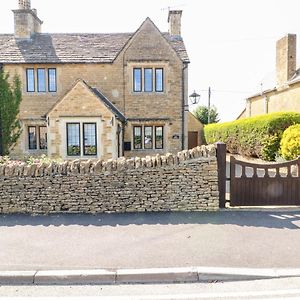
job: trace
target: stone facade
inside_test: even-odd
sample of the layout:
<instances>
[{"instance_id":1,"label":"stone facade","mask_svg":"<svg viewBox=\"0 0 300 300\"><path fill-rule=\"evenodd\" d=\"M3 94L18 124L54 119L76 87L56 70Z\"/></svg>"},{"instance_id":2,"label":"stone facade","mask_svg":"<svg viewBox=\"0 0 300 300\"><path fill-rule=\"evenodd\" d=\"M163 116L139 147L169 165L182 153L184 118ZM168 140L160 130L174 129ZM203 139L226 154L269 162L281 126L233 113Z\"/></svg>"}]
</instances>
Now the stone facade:
<instances>
[{"instance_id":1,"label":"stone facade","mask_svg":"<svg viewBox=\"0 0 300 300\"><path fill-rule=\"evenodd\" d=\"M184 211L217 210L219 206L218 171L216 156L216 149L214 145L210 145L182 151L176 155L170 154L127 159L87 161L68 161L58 164L53 163L49 165L45 164L38 165L12 164L0 165L0 212L5 214L14 213L42 214L55 213L97 213L159 211Z\"/></svg>"},{"instance_id":2,"label":"stone facade","mask_svg":"<svg viewBox=\"0 0 300 300\"><path fill-rule=\"evenodd\" d=\"M300 95L300 82L299 69L296 68L296 35L292 34L289 34L277 41L276 48L276 77L276 82L274 81L272 86L264 86L262 91L246 99L246 106L245 111L241 113L237 119L276 112L300 112L300 103L299 99Z\"/></svg>"},{"instance_id":3,"label":"stone facade","mask_svg":"<svg viewBox=\"0 0 300 300\"><path fill-rule=\"evenodd\" d=\"M299 102L300 94L300 82L297 83L290 85L284 89L276 90L266 93L266 94L253 97L247 101L247 108L244 117L254 116L268 113L279 112L300 112L300 100Z\"/></svg>"},{"instance_id":4,"label":"stone facade","mask_svg":"<svg viewBox=\"0 0 300 300\"><path fill-rule=\"evenodd\" d=\"M6 48L0 49L0 63L3 63L4 70L10 74L17 74L21 77L23 98L20 110L20 119L22 123L23 132L17 144L10 154L14 157L33 156L45 153L53 157L59 156L66 159L66 149L65 130L54 123L63 116L93 118L111 114L96 104L92 106L85 104L89 101L87 95L74 88L74 84L79 80L86 82L88 86L98 89L127 119L122 125L121 142L110 126L104 126L102 136L97 137L101 145L97 158L116 158L116 154L127 157L161 154L169 152L174 153L187 148L188 131L187 126L187 113L186 109L188 98L188 59L181 37L161 32L148 17L134 34L109 34L105 35L81 34L39 34L35 30L26 44L22 41L9 41ZM164 130L163 139L163 149L135 149L133 145L133 126L142 126L143 131L145 126L163 126ZM33 69L36 75L39 68L46 70L46 82L48 82L48 69L56 69L57 88L55 92L27 92L26 79L26 69ZM158 68L163 70L163 92L157 92L133 92L133 71L135 67L143 70L142 81L144 85L144 70L151 68L153 72L153 83L156 79L154 72ZM48 144L48 150L28 149L28 127L36 124L43 124L47 126ZM75 106L61 105L61 110L58 115L52 112L53 107L64 99L67 93L80 101ZM18 19L18 15L22 13L29 17L35 15L35 10L23 9L15 10L15 20L20 26L32 30ZM181 11L170 12L169 20L173 20L170 25L180 29ZM5 62L1 58L13 57L11 61ZM34 82L37 88L37 75ZM7 49L13 53L6 54ZM10 45L16 43L15 48ZM108 135L111 142L107 142Z\"/></svg>"}]
</instances>

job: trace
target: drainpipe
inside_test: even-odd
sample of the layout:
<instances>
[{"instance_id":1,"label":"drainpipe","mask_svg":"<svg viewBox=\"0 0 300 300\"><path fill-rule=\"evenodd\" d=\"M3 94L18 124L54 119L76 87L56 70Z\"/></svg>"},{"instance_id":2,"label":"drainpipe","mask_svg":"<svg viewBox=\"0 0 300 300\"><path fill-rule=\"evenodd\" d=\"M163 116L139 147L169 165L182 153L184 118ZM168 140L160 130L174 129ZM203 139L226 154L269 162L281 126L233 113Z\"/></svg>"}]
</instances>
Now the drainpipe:
<instances>
[{"instance_id":1,"label":"drainpipe","mask_svg":"<svg viewBox=\"0 0 300 300\"><path fill-rule=\"evenodd\" d=\"M182 150L186 149L185 148L185 105L185 75L184 73L188 66L188 65L189 64L185 63L182 69Z\"/></svg>"},{"instance_id":2,"label":"drainpipe","mask_svg":"<svg viewBox=\"0 0 300 300\"><path fill-rule=\"evenodd\" d=\"M122 122L122 155L124 158L124 144L125 130L125 122Z\"/></svg>"}]
</instances>

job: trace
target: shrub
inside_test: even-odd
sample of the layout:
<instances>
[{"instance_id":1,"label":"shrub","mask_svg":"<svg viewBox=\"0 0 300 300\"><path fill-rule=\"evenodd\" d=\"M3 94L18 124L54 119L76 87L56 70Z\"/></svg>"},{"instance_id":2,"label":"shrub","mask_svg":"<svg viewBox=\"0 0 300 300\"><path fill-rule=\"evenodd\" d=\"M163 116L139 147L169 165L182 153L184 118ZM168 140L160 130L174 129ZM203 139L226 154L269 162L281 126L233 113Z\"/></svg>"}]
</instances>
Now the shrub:
<instances>
[{"instance_id":1,"label":"shrub","mask_svg":"<svg viewBox=\"0 0 300 300\"><path fill-rule=\"evenodd\" d=\"M11 159L7 156L0 156L0 165L3 164L5 164L9 162L10 160Z\"/></svg>"},{"instance_id":2,"label":"shrub","mask_svg":"<svg viewBox=\"0 0 300 300\"><path fill-rule=\"evenodd\" d=\"M292 125L300 123L300 113L275 113L257 116L219 124L211 124L204 127L205 138L207 143L214 143L218 141L221 141L227 144L227 151L233 154L238 154L246 156L258 157L270 161L275 160L280 148L280 140L285 129Z\"/></svg>"},{"instance_id":3,"label":"shrub","mask_svg":"<svg viewBox=\"0 0 300 300\"><path fill-rule=\"evenodd\" d=\"M291 160L298 158L300 155L300 124L296 124L289 127L283 132L282 138L280 144L280 152L284 159Z\"/></svg>"},{"instance_id":4,"label":"shrub","mask_svg":"<svg viewBox=\"0 0 300 300\"><path fill-rule=\"evenodd\" d=\"M32 156L26 159L25 160L26 163L30 165L35 164L40 164L44 163L49 164L53 162L59 163L62 162L62 159L54 159L47 156L43 154L39 157L32 157Z\"/></svg>"}]
</instances>

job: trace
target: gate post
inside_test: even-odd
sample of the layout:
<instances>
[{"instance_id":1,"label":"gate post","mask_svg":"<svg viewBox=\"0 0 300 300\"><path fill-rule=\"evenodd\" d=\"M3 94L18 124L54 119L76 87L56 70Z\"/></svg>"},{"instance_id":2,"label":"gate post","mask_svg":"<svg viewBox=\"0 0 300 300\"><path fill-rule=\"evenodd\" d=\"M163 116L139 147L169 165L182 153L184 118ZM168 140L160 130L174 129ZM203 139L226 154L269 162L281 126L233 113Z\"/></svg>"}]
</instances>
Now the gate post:
<instances>
[{"instance_id":1,"label":"gate post","mask_svg":"<svg viewBox=\"0 0 300 300\"><path fill-rule=\"evenodd\" d=\"M221 208L225 208L225 204L226 200L225 198L226 190L226 144L222 142L218 142L216 143L217 151L217 156L218 174L218 178L219 198L219 207Z\"/></svg>"}]
</instances>

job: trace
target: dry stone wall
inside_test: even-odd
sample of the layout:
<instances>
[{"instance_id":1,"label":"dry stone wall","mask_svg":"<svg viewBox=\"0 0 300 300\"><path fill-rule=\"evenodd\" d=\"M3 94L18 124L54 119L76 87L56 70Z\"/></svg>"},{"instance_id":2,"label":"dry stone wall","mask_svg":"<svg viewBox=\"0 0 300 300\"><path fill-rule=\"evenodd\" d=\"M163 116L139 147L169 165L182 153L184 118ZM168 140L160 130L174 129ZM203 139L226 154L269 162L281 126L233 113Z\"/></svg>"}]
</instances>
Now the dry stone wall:
<instances>
[{"instance_id":1,"label":"dry stone wall","mask_svg":"<svg viewBox=\"0 0 300 300\"><path fill-rule=\"evenodd\" d=\"M71 213L132 212L155 211L184 211L217 210L219 206L218 177L216 154L216 149L214 145L197 147L191 150L180 151L177 155L170 154L141 158L136 158L101 161L81 161L77 160L60 163L26 165L25 163L17 165L9 163L0 166L0 213L16 213L43 214L67 212Z\"/></svg>"}]
</instances>

